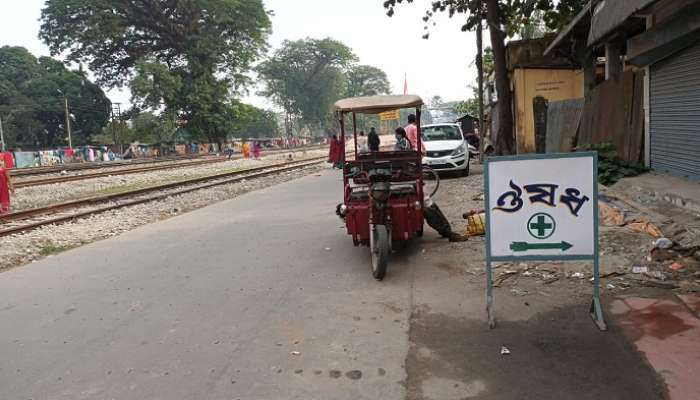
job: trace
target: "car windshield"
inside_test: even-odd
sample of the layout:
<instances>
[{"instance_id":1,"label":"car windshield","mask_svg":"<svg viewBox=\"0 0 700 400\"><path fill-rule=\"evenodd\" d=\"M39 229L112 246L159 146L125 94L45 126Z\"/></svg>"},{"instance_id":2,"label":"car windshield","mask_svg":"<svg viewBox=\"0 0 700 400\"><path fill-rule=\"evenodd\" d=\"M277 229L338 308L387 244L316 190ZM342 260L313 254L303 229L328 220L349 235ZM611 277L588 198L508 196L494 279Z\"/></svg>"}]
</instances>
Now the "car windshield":
<instances>
[{"instance_id":1,"label":"car windshield","mask_svg":"<svg viewBox=\"0 0 700 400\"><path fill-rule=\"evenodd\" d=\"M422 130L423 141L427 142L434 141L457 140L464 140L457 126L445 125L443 126L434 126L424 127Z\"/></svg>"}]
</instances>

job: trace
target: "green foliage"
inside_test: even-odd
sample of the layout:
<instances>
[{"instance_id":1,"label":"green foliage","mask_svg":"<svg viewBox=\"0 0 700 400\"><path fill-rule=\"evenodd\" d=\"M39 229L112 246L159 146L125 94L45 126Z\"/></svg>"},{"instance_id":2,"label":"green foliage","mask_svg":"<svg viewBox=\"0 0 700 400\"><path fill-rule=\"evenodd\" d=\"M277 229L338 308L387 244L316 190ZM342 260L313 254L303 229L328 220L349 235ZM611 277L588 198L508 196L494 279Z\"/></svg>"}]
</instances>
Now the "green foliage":
<instances>
[{"instance_id":1,"label":"green foliage","mask_svg":"<svg viewBox=\"0 0 700 400\"><path fill-rule=\"evenodd\" d=\"M281 47L268 59L259 65L257 70L264 85L264 90L260 93L270 98L293 119L301 119L312 131L332 123L332 105L346 90L345 71L357 58L346 45L330 38L320 39L307 38L302 40L284 42Z\"/></svg>"},{"instance_id":2,"label":"green foliage","mask_svg":"<svg viewBox=\"0 0 700 400\"><path fill-rule=\"evenodd\" d=\"M254 106L238 102L234 102L231 106L233 110L235 124L232 128L232 136L239 138L270 138L280 136L280 130L277 121L277 116L271 111L258 108Z\"/></svg>"},{"instance_id":3,"label":"green foliage","mask_svg":"<svg viewBox=\"0 0 700 400\"><path fill-rule=\"evenodd\" d=\"M173 143L177 127L175 118L171 115L164 113L160 115L156 115L150 112L142 112L133 117L131 121L131 129L133 135L130 141L138 141L142 143L157 144Z\"/></svg>"},{"instance_id":4,"label":"green foliage","mask_svg":"<svg viewBox=\"0 0 700 400\"><path fill-rule=\"evenodd\" d=\"M269 97L284 110L290 120L288 131L295 122L300 122L310 131L316 133L325 133L324 128L336 126L333 115L333 105L339 98L386 94L391 90L386 74L378 68L366 65L356 65L357 58L349 47L342 43L329 38L323 39L307 39L284 42L281 48L258 67L258 72L264 84L264 90L260 93ZM361 115L358 119L359 129L368 130L370 126L377 126L376 121Z\"/></svg>"},{"instance_id":5,"label":"green foliage","mask_svg":"<svg viewBox=\"0 0 700 400\"><path fill-rule=\"evenodd\" d=\"M23 47L0 47L0 114L5 132L5 138L10 147L20 146L43 147L50 147L67 144L65 122L64 95L68 100L70 111L73 117L71 122L73 145L89 143L93 135L99 134L102 128L107 123L112 105L100 87L90 81L83 71L70 71L60 62L48 57L36 58Z\"/></svg>"},{"instance_id":6,"label":"green foliage","mask_svg":"<svg viewBox=\"0 0 700 400\"><path fill-rule=\"evenodd\" d=\"M372 66L364 65L351 65L345 73L346 81L346 91L342 97L348 98L353 97L382 95L390 93L390 84L386 73L380 69ZM357 118L358 131L363 131L368 133L371 128L379 129L380 123L378 116L359 114ZM350 120L346 126L352 126Z\"/></svg>"},{"instance_id":7,"label":"green foliage","mask_svg":"<svg viewBox=\"0 0 700 400\"><path fill-rule=\"evenodd\" d=\"M385 72L378 68L366 65L351 65L346 72L347 85L345 97L349 97L370 96L386 94L390 93L390 84Z\"/></svg>"},{"instance_id":8,"label":"green foliage","mask_svg":"<svg viewBox=\"0 0 700 400\"><path fill-rule=\"evenodd\" d=\"M39 252L42 257L46 257L58 254L72 249L72 246L58 245L50 244L46 244L40 248Z\"/></svg>"},{"instance_id":9,"label":"green foliage","mask_svg":"<svg viewBox=\"0 0 700 400\"><path fill-rule=\"evenodd\" d=\"M635 176L650 170L641 164L631 164L622 160L618 157L616 148L612 143L605 142L603 143L580 147L579 150L594 151L598 151L598 179L599 183L608 186L613 184L622 178L626 177Z\"/></svg>"},{"instance_id":10,"label":"green foliage","mask_svg":"<svg viewBox=\"0 0 700 400\"><path fill-rule=\"evenodd\" d=\"M261 0L48 0L42 12L40 37L48 44L53 54L65 54L68 61L87 63L100 82L110 87L129 85L134 94L133 101L137 108L155 110L164 108L166 113L186 121L188 130L209 141L222 141L230 129L232 112L227 104L231 95L243 91L251 79L245 74L266 49L271 22Z\"/></svg>"},{"instance_id":11,"label":"green foliage","mask_svg":"<svg viewBox=\"0 0 700 400\"><path fill-rule=\"evenodd\" d=\"M478 118L480 112L479 107L479 103L477 98L472 98L465 101L460 102L454 106L454 111L461 116L467 114Z\"/></svg>"},{"instance_id":12,"label":"green foliage","mask_svg":"<svg viewBox=\"0 0 700 400\"><path fill-rule=\"evenodd\" d=\"M547 28L551 30L557 30L567 23L587 4L589 0L501 0L492 2L498 5L497 15L498 21L505 29L507 35L512 36L520 32L524 27L533 25L533 21L543 20ZM479 24L478 15L480 10L486 16L487 0L439 0L431 2L431 6L426 12L423 18L427 25L433 18L435 14L443 12L448 14L450 18L460 14L465 15L466 19L462 31L470 31L475 29ZM394 16L396 5L404 3L413 3L415 0L385 0L383 4L389 16ZM482 10L478 9L478 4L482 4ZM425 38L429 38L429 33L426 33Z\"/></svg>"},{"instance_id":13,"label":"green foliage","mask_svg":"<svg viewBox=\"0 0 700 400\"><path fill-rule=\"evenodd\" d=\"M209 69L233 79L246 70L265 48L267 36L271 25L269 17L260 0L99 0L48 0L42 12L40 37L48 44L53 54L66 54L67 60L74 62L89 62L90 69L96 73L102 83L111 86L120 86L127 82L124 78L132 75L136 64L142 60L159 63L174 69L195 72L198 68Z\"/></svg>"}]
</instances>

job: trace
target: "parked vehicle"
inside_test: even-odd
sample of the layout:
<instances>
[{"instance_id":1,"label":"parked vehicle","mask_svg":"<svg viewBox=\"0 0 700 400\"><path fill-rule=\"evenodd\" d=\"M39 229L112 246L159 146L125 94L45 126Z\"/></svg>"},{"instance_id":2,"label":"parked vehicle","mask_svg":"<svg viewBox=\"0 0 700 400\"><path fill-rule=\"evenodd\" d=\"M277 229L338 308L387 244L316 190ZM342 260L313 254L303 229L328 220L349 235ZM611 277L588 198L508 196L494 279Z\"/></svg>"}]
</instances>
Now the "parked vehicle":
<instances>
[{"instance_id":1,"label":"parked vehicle","mask_svg":"<svg viewBox=\"0 0 700 400\"><path fill-rule=\"evenodd\" d=\"M422 161L425 165L438 172L445 172L452 171L459 172L465 175L469 175L470 159L470 151L478 153L475 148L470 149L470 146L465 137L459 124L449 123L426 125L422 130L422 137L426 151Z\"/></svg>"},{"instance_id":2,"label":"parked vehicle","mask_svg":"<svg viewBox=\"0 0 700 400\"><path fill-rule=\"evenodd\" d=\"M422 236L424 219L423 169L420 151L378 151L366 153L360 153L355 145L354 159L345 161L343 170L344 202L338 206L336 213L345 220L347 230L356 246L364 245L370 247L372 274L376 280L382 280L385 276L393 242L407 241L417 236ZM402 96L376 96L355 98L340 100L336 104L341 130L341 143L345 143L345 128L344 123L346 114L352 114L353 134L357 144L356 114L374 114L406 108L415 109L418 133L418 149L421 149L420 120L422 101L420 97L404 95Z\"/></svg>"}]
</instances>

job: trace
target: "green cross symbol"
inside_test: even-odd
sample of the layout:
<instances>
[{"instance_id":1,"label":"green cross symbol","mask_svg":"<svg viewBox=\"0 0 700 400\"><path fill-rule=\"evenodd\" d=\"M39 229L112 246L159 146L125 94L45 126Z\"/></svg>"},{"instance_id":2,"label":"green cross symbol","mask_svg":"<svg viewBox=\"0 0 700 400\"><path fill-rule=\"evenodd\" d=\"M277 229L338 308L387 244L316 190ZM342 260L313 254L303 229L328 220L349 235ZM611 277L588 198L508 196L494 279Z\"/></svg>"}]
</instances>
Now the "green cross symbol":
<instances>
[{"instance_id":1,"label":"green cross symbol","mask_svg":"<svg viewBox=\"0 0 700 400\"><path fill-rule=\"evenodd\" d=\"M556 226L554 219L550 215L543 213L539 213L532 216L528 222L528 232L534 237L538 239L545 239L551 237L554 233Z\"/></svg>"}]
</instances>

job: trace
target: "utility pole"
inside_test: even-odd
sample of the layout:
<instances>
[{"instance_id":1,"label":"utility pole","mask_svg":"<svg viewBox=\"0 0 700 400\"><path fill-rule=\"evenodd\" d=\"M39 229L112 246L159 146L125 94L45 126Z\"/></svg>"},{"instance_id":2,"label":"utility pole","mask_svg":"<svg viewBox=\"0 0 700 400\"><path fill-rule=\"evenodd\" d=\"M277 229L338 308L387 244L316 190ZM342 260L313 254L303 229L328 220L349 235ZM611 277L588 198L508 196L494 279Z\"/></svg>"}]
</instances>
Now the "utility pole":
<instances>
[{"instance_id":1,"label":"utility pole","mask_svg":"<svg viewBox=\"0 0 700 400\"><path fill-rule=\"evenodd\" d=\"M65 119L66 123L66 132L68 136L69 149L70 148L72 148L71 126L70 123L70 116L67 97L65 93L62 90L58 89L57 91L63 96L64 100Z\"/></svg>"},{"instance_id":2,"label":"utility pole","mask_svg":"<svg viewBox=\"0 0 700 400\"><path fill-rule=\"evenodd\" d=\"M483 70L483 47L482 24L483 17L482 10L482 1L479 0L477 4L478 10L478 24L476 33L477 37L477 53L478 85L479 117L479 140L480 138L479 147L479 160L482 165L484 161L485 137L484 105L483 90L484 77Z\"/></svg>"},{"instance_id":3,"label":"utility pole","mask_svg":"<svg viewBox=\"0 0 700 400\"><path fill-rule=\"evenodd\" d=\"M112 117L112 131L114 144L119 146L120 153L123 154L124 150L121 141L122 135L123 137L122 126L121 103L113 103L111 111ZM120 124L119 125L119 131L117 131L116 123Z\"/></svg>"},{"instance_id":4,"label":"utility pole","mask_svg":"<svg viewBox=\"0 0 700 400\"><path fill-rule=\"evenodd\" d=\"M2 122L2 117L0 117L0 140L1 150L3 153L6 149L6 145L5 144L3 127Z\"/></svg>"},{"instance_id":5,"label":"utility pole","mask_svg":"<svg viewBox=\"0 0 700 400\"><path fill-rule=\"evenodd\" d=\"M69 148L72 148L72 140L71 129L70 116L67 97L65 95L64 97L65 111L66 125L66 129L67 131Z\"/></svg>"}]
</instances>

